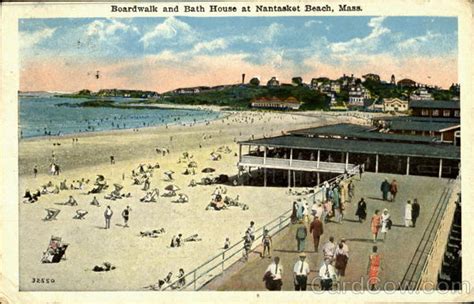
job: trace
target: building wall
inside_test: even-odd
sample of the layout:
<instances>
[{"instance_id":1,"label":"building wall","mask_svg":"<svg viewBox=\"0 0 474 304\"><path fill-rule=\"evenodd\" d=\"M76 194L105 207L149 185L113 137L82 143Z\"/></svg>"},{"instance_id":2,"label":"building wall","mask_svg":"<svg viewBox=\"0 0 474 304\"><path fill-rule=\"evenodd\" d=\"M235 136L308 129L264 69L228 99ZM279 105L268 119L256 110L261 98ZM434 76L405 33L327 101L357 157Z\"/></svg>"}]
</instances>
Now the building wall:
<instances>
[{"instance_id":1,"label":"building wall","mask_svg":"<svg viewBox=\"0 0 474 304\"><path fill-rule=\"evenodd\" d=\"M430 117L441 117L451 118L460 117L460 110L458 109L441 109L421 108L411 108L412 114L413 116ZM446 112L448 114L445 114L445 110Z\"/></svg>"}]
</instances>

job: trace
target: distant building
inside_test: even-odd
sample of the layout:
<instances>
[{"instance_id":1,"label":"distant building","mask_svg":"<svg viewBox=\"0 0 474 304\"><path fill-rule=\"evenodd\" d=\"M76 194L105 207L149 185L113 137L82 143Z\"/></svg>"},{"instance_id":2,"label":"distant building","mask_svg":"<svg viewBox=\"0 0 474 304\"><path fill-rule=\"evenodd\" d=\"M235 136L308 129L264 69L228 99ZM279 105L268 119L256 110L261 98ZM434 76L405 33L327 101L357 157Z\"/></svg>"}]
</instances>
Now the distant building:
<instances>
[{"instance_id":1,"label":"distant building","mask_svg":"<svg viewBox=\"0 0 474 304\"><path fill-rule=\"evenodd\" d=\"M387 98L383 100L383 111L386 112L404 112L408 111L408 101L403 100L396 98Z\"/></svg>"},{"instance_id":2,"label":"distant building","mask_svg":"<svg viewBox=\"0 0 474 304\"><path fill-rule=\"evenodd\" d=\"M198 87L180 88L174 90L173 93L178 94L194 94L199 93L210 90L210 87L204 86L198 86Z\"/></svg>"},{"instance_id":3,"label":"distant building","mask_svg":"<svg viewBox=\"0 0 474 304\"><path fill-rule=\"evenodd\" d=\"M335 81L332 81L330 85L330 88L331 92L334 92L339 94L341 90L341 86L339 82Z\"/></svg>"},{"instance_id":4,"label":"distant building","mask_svg":"<svg viewBox=\"0 0 474 304\"><path fill-rule=\"evenodd\" d=\"M367 89L361 85L357 85L355 86L351 86L349 90L349 105L359 106L363 106L365 101L371 98L370 92Z\"/></svg>"},{"instance_id":5,"label":"distant building","mask_svg":"<svg viewBox=\"0 0 474 304\"><path fill-rule=\"evenodd\" d=\"M433 100L433 98L432 94L430 94L426 88L422 87L420 87L411 94L410 95L410 100Z\"/></svg>"},{"instance_id":6,"label":"distant building","mask_svg":"<svg viewBox=\"0 0 474 304\"><path fill-rule=\"evenodd\" d=\"M267 83L267 86L270 87L275 87L280 85L280 83L277 79L276 77L272 77Z\"/></svg>"},{"instance_id":7,"label":"distant building","mask_svg":"<svg viewBox=\"0 0 474 304\"><path fill-rule=\"evenodd\" d=\"M397 82L398 85L404 87L416 87L417 83L414 81L410 79L404 78L406 79L403 79Z\"/></svg>"},{"instance_id":8,"label":"distant building","mask_svg":"<svg viewBox=\"0 0 474 304\"><path fill-rule=\"evenodd\" d=\"M395 85L396 85L395 75L392 74L390 84Z\"/></svg>"},{"instance_id":9,"label":"distant building","mask_svg":"<svg viewBox=\"0 0 474 304\"><path fill-rule=\"evenodd\" d=\"M444 118L460 118L460 101L441 101L437 100L427 101L418 101L409 101L409 108L411 111L413 116L427 117Z\"/></svg>"},{"instance_id":10,"label":"distant building","mask_svg":"<svg viewBox=\"0 0 474 304\"><path fill-rule=\"evenodd\" d=\"M276 97L269 98L263 97L259 98L256 98L251 101L251 107L254 108L279 109L277 110L297 110L300 108L301 104L297 99L293 97L289 97L285 99L281 99Z\"/></svg>"}]
</instances>

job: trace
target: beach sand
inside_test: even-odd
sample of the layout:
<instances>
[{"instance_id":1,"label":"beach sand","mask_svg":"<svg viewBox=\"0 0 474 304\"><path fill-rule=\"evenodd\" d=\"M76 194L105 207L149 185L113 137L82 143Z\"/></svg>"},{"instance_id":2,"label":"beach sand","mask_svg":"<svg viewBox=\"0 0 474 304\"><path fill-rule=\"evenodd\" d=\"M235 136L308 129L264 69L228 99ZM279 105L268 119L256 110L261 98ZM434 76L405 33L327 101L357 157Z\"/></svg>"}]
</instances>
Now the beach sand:
<instances>
[{"instance_id":1,"label":"beach sand","mask_svg":"<svg viewBox=\"0 0 474 304\"><path fill-rule=\"evenodd\" d=\"M262 112L228 112L226 118L190 126L164 126L141 129L137 132L127 130L51 138L22 140L19 145L20 207L20 290L139 290L165 277L169 271L177 275L179 267L188 272L220 251L227 236L232 244L239 241L252 219L258 228L292 207L290 199L285 193L286 188L269 188L245 186L226 186L229 197L240 196L240 201L249 205L250 209L245 211L235 207L222 211L205 211L206 207L216 186L187 187L191 179L198 181L206 175L200 171L206 167L216 168L215 174L237 175L238 145L233 141L246 140L253 136L258 139L264 136L279 135L282 131L340 122L348 122L347 118L315 113L308 115ZM145 195L142 186L132 185L131 173L140 163L153 165L158 162L161 168L155 170L151 179L151 189L158 187L161 194L164 187L171 183L164 180L163 172L167 170L175 171L173 184L178 185L191 200L188 204L171 203L174 198L160 197L157 203L142 203L138 200ZM35 190L50 180L57 185L66 178L68 183L81 178L92 180L84 190L68 190L44 196L35 204L20 203L26 189ZM64 260L57 264L42 264L40 260L52 235L61 237L69 246ZM93 196L84 194L91 189L97 174L104 175L110 188L96 196L102 206L96 207L89 204ZM203 241L187 243L181 248L169 248L171 237L180 233L185 237L198 232ZM186 163L178 163L178 158L186 150L198 164L196 176L180 174L186 167ZM124 185L123 193L131 193L132 197L114 201L104 199L104 195L112 190L114 182ZM233 151L227 154L223 153L221 161L210 161L209 153L226 144ZM53 152L62 170L59 176L50 176L47 170ZM166 228L166 233L158 238L140 238L139 231ZM101 265L105 260L118 267L111 272L97 273L90 271L96 265ZM55 221L42 221L46 213L45 208L59 208L61 212ZM109 230L104 229L104 211L109 204L114 212ZM123 228L122 211L127 205L132 208L129 224L130 228ZM74 207L56 205L65 201L72 194L80 205ZM83 220L72 219L77 209L83 209L89 212ZM32 283L34 277L54 279L55 283L45 284ZM170 148L170 155L162 156L154 150L160 147ZM39 172L35 179L32 172L36 164ZM110 164L110 155L115 157L115 164ZM77 143L72 143L73 136L79 139Z\"/></svg>"}]
</instances>

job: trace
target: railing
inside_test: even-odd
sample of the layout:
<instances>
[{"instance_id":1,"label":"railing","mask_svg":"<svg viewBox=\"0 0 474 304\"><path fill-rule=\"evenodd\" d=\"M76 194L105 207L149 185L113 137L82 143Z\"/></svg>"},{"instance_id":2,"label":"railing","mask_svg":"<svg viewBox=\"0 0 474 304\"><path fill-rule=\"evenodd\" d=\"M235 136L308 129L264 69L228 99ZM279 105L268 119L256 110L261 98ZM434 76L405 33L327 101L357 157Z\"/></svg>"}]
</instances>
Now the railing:
<instances>
[{"instance_id":1,"label":"railing","mask_svg":"<svg viewBox=\"0 0 474 304\"><path fill-rule=\"evenodd\" d=\"M316 171L325 172L344 173L346 169L348 171L354 169L356 165L347 163L347 165L344 163L315 161L292 159L293 160L287 159L267 157L266 158L257 156L243 155L238 165L251 165L263 167L268 167L282 169L286 169L306 171Z\"/></svg>"},{"instance_id":2,"label":"railing","mask_svg":"<svg viewBox=\"0 0 474 304\"><path fill-rule=\"evenodd\" d=\"M244 240L242 239L227 249L212 257L193 270L185 274L182 278L178 278L162 289L163 290L173 290L173 286L177 286L179 281L184 279L187 282L178 290L199 290L207 283L221 274L232 265L243 257L244 247L243 249ZM267 229L269 234L273 236L282 230L290 224L292 209L289 209L274 219L255 231L255 239L251 249L253 250L259 246L261 242L256 241L261 239L264 230ZM357 166L348 171L348 175L343 174L326 181L330 184L342 180L346 177L348 177L358 173L359 167ZM321 183L315 193L306 194L309 196L316 196L321 190Z\"/></svg>"}]
</instances>

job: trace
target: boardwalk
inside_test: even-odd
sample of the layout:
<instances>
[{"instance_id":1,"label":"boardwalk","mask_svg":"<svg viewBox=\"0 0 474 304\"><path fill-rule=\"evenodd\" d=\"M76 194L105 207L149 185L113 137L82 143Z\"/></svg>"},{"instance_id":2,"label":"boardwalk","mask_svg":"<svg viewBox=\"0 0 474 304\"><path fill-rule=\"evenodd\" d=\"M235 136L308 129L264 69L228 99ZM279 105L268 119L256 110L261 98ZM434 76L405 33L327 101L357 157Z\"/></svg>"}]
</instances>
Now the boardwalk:
<instances>
[{"instance_id":1,"label":"boardwalk","mask_svg":"<svg viewBox=\"0 0 474 304\"><path fill-rule=\"evenodd\" d=\"M414 257L418 262L419 253L415 254L431 230L437 223L432 220L439 213L439 209L445 202L444 198L452 185L452 180L422 177L366 173L360 182L356 177L356 189L355 198L351 204L347 206L345 218L342 224L332 222L325 225L321 244L325 243L330 236L334 236L337 241L344 237L350 249L350 258L346 272L346 276L343 280L345 290L355 290L366 289L365 282L369 254L373 245L371 238L369 221L362 224L355 220L355 206L360 197L364 197L367 202L368 221L375 209L389 209L394 225L385 242L379 241L377 245L382 256L382 268L380 278L386 289L398 289L398 283L412 275L414 267L409 270L409 266ZM209 290L265 290L264 284L262 280L263 274L271 259L261 259L256 251L246 264L239 262L234 265L222 276L209 283L204 289ZM293 290L292 267L299 257L296 250L295 227L291 226L274 237L274 245L273 256L279 256L284 267L283 284L283 290ZM418 220L416 228L404 228L403 223L403 214L405 201L417 197L421 205L421 215ZM381 201L380 184L384 177L397 179L399 186L399 192L396 202L385 202ZM317 269L321 262L321 253L315 254L312 250L313 246L312 239L308 239L306 245L306 252L311 270L308 285L315 278Z\"/></svg>"}]
</instances>

